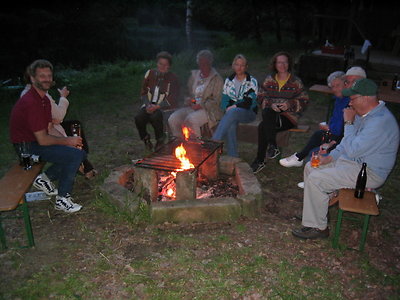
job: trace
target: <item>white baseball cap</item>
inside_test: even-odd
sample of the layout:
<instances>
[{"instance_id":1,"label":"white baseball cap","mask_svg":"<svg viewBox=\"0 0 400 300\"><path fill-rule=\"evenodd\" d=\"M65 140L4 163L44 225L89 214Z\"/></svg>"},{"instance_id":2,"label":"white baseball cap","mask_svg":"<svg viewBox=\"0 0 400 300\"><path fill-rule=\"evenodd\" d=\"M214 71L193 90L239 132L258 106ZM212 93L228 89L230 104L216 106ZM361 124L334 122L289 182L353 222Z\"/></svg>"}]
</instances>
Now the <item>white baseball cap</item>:
<instances>
[{"instance_id":1,"label":"white baseball cap","mask_svg":"<svg viewBox=\"0 0 400 300\"><path fill-rule=\"evenodd\" d=\"M367 78L366 73L364 69L358 66L354 66L347 70L346 74L345 75L347 76L351 75L356 76L360 76L364 78Z\"/></svg>"}]
</instances>

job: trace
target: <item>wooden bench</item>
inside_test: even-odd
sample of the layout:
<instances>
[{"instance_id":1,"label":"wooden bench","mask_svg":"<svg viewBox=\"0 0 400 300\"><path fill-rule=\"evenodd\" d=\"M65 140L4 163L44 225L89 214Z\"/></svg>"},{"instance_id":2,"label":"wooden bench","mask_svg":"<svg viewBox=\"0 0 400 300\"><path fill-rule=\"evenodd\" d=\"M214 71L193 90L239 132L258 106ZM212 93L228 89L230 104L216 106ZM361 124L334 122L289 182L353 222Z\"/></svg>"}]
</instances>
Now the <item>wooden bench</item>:
<instances>
[{"instance_id":1,"label":"wooden bench","mask_svg":"<svg viewBox=\"0 0 400 300\"><path fill-rule=\"evenodd\" d=\"M379 210L377 206L376 200L375 193L369 191L365 191L363 199L354 198L354 189L340 189L337 197L336 197L339 203L337 224L336 225L335 235L333 241L333 248L338 248L339 244L339 239L343 216L343 212L349 212L364 215L364 220L363 224L362 233L359 246L359 251L363 251L366 239L370 217L371 216L375 216L379 214Z\"/></svg>"},{"instance_id":2,"label":"wooden bench","mask_svg":"<svg viewBox=\"0 0 400 300\"><path fill-rule=\"evenodd\" d=\"M258 126L261 121L262 120L258 119L250 123L240 123L238 127L237 133L237 137L239 141L241 141L249 143L258 144ZM304 133L309 131L310 127L309 125L298 125L297 127L289 130L285 131L278 132L276 138L278 147L284 147L288 146L289 138L291 132L302 132Z\"/></svg>"},{"instance_id":3,"label":"wooden bench","mask_svg":"<svg viewBox=\"0 0 400 300\"><path fill-rule=\"evenodd\" d=\"M15 218L24 219L25 229L28 241L28 245L21 248L34 247L34 239L30 219L28 206L26 200L25 195L29 190L34 180L44 167L45 163L41 162L42 163L34 164L30 170L24 170L19 164L15 164L0 180L0 241L3 249L7 249L6 237L2 225L2 220L7 219L13 219ZM10 212L14 210L22 212L22 217L21 213L17 213L17 216L13 215L9 216Z\"/></svg>"}]
</instances>

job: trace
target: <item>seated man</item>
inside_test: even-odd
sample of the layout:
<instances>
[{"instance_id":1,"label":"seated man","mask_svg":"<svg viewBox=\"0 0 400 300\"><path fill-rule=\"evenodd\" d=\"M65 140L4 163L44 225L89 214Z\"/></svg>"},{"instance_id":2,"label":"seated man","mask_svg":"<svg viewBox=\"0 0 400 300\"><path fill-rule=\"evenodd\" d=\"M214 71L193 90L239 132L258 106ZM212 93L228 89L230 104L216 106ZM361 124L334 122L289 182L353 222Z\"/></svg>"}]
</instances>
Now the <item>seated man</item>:
<instances>
[{"instance_id":1,"label":"seated man","mask_svg":"<svg viewBox=\"0 0 400 300\"><path fill-rule=\"evenodd\" d=\"M354 67L349 68L346 72L344 79L345 88L349 88L352 86L355 81L363 78L367 78L367 76L365 71L362 67L356 66L352 66Z\"/></svg>"},{"instance_id":2,"label":"seated man","mask_svg":"<svg viewBox=\"0 0 400 300\"><path fill-rule=\"evenodd\" d=\"M33 186L42 190L48 195L56 195L56 201L55 208L67 212L75 212L80 210L82 206L73 202L71 195L70 196L77 171L81 163L86 157L85 151L81 150L82 144L82 138L78 136L71 137L55 136L49 134L49 130L52 126L51 104L47 94L53 83L53 67L51 63L46 60L36 60L29 67L29 73L32 84L31 89L17 101L12 110L10 120L10 134L11 140L17 150L20 143L29 143L31 154L39 155L41 159L47 162L53 163L45 172L39 175L34 181ZM58 192L50 180L59 180L59 185Z\"/></svg>"},{"instance_id":3,"label":"seated man","mask_svg":"<svg viewBox=\"0 0 400 300\"><path fill-rule=\"evenodd\" d=\"M327 225L327 218L329 194L341 188L355 188L357 177L363 162L367 163L367 188L376 189L382 185L394 166L399 144L399 128L396 120L392 114L386 107L384 101L377 101L377 85L369 79L359 79L350 88L342 90L343 95L350 97L349 108L344 109L344 119L345 125L344 136L340 144L327 156L320 156L321 166L314 169L307 163L304 170L304 198L302 220L303 227L292 230L294 236L305 239L325 238L329 236L329 229Z\"/></svg>"},{"instance_id":4,"label":"seated man","mask_svg":"<svg viewBox=\"0 0 400 300\"><path fill-rule=\"evenodd\" d=\"M320 129L313 134L304 148L299 152L297 152L290 156L282 159L278 162L285 167L300 167L303 165L303 161L314 148L318 147L324 143L328 143L332 140L339 144L343 134L343 109L349 104L349 97L342 97L342 91L344 88L344 78L345 72L337 71L330 74L327 79L328 86L332 89L335 101L333 112L328 124L324 125L320 124ZM324 134L329 134L328 141L324 139ZM335 144L331 147L334 148Z\"/></svg>"}]
</instances>

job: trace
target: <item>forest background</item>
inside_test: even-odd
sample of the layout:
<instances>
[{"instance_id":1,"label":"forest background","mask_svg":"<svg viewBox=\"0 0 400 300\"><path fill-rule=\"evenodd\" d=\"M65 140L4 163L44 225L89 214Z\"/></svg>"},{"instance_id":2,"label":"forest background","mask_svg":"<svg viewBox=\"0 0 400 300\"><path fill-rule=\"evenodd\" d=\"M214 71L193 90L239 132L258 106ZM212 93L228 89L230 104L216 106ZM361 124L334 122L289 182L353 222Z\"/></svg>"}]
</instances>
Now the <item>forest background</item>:
<instances>
[{"instance_id":1,"label":"forest background","mask_svg":"<svg viewBox=\"0 0 400 300\"><path fill-rule=\"evenodd\" d=\"M279 42L285 39L293 39L298 45L299 50L323 45L326 39L336 45L345 46L349 43L362 45L366 37L371 41L373 48L390 51L394 47L396 30L399 24L398 15L400 6L398 2L389 5L373 0L333 1L286 1L263 1L259 0L243 1L208 1L192 0L188 1L138 0L134 1L122 0L113 1L55 1L44 4L39 1L27 3L22 6L17 2L8 4L9 8L0 11L0 40L2 46L0 50L0 79L18 79L27 65L36 58L45 58L62 68L81 69L93 64L123 60L140 60L153 58L158 51L163 50L176 54L188 49L213 48L223 47L235 40L256 42L260 51L268 45L268 36ZM188 44L187 28L190 24L190 39ZM188 12L192 18L187 18Z\"/></svg>"}]
</instances>

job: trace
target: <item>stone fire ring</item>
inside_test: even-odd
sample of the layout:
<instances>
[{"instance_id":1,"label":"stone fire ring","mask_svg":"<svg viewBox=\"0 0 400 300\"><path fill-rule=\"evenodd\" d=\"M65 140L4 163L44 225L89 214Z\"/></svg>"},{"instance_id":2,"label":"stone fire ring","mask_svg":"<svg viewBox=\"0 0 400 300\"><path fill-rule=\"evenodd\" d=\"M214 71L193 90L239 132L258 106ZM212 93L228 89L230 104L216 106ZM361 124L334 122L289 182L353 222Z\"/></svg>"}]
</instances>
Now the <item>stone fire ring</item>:
<instances>
[{"instance_id":1,"label":"stone fire ring","mask_svg":"<svg viewBox=\"0 0 400 300\"><path fill-rule=\"evenodd\" d=\"M219 160L219 173L234 177L239 188L239 192L236 198L231 197L217 198L209 198L186 201L182 200L178 201L154 202L150 204L151 221L155 224L167 222L178 223L207 222L223 222L235 220L241 216L252 217L257 217L260 213L263 201L261 188L259 183L248 164L239 158L235 158L228 156L221 156ZM124 187L128 180L135 171L133 165L125 165L114 169L104 182L101 189L108 197L112 203L122 209L132 213L136 212L140 201L147 202L136 193L130 191Z\"/></svg>"}]
</instances>

